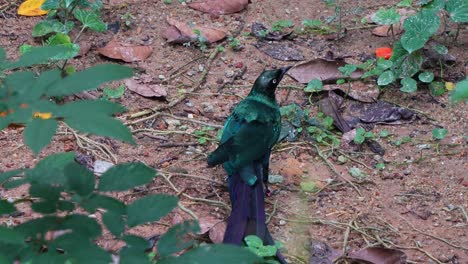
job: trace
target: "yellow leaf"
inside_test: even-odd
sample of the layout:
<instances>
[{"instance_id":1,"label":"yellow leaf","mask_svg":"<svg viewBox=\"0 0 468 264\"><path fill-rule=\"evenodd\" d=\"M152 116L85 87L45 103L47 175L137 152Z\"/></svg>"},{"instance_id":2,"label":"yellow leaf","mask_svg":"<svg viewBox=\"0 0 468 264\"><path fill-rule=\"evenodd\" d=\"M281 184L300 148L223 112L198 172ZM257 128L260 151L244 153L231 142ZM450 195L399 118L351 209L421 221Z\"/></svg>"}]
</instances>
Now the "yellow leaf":
<instances>
[{"instance_id":1,"label":"yellow leaf","mask_svg":"<svg viewBox=\"0 0 468 264\"><path fill-rule=\"evenodd\" d=\"M19 15L28 16L39 16L44 15L48 13L49 12L45 10L41 10L40 8L45 1L46 0L27 0L21 4L18 9L18 13Z\"/></svg>"},{"instance_id":2,"label":"yellow leaf","mask_svg":"<svg viewBox=\"0 0 468 264\"><path fill-rule=\"evenodd\" d=\"M454 89L455 84L452 82L445 82L445 86L446 90L451 91Z\"/></svg>"},{"instance_id":3,"label":"yellow leaf","mask_svg":"<svg viewBox=\"0 0 468 264\"><path fill-rule=\"evenodd\" d=\"M43 112L35 112L33 115L34 118L49 119L52 117L52 113L51 112L47 112L41 113Z\"/></svg>"},{"instance_id":4,"label":"yellow leaf","mask_svg":"<svg viewBox=\"0 0 468 264\"><path fill-rule=\"evenodd\" d=\"M4 117L8 115L8 112L7 111L3 111L1 112L0 113L0 117Z\"/></svg>"}]
</instances>

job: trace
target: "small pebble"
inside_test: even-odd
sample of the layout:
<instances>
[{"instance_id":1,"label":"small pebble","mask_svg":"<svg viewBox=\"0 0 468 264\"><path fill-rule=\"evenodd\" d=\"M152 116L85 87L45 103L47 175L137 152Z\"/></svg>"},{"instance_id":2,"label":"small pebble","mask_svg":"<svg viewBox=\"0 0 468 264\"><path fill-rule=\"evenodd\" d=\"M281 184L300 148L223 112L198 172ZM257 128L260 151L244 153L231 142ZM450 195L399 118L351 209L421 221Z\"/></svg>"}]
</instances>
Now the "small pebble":
<instances>
[{"instance_id":1,"label":"small pebble","mask_svg":"<svg viewBox=\"0 0 468 264\"><path fill-rule=\"evenodd\" d=\"M203 72L204 70L204 65L203 64L199 64L198 67L199 72Z\"/></svg>"},{"instance_id":2,"label":"small pebble","mask_svg":"<svg viewBox=\"0 0 468 264\"><path fill-rule=\"evenodd\" d=\"M189 119L193 119L194 118L193 114L189 114L187 116Z\"/></svg>"},{"instance_id":3,"label":"small pebble","mask_svg":"<svg viewBox=\"0 0 468 264\"><path fill-rule=\"evenodd\" d=\"M161 80L165 80L165 76L163 75L158 75L158 78Z\"/></svg>"},{"instance_id":4,"label":"small pebble","mask_svg":"<svg viewBox=\"0 0 468 264\"><path fill-rule=\"evenodd\" d=\"M194 76L196 73L195 71L191 70L187 72L187 75L190 77Z\"/></svg>"},{"instance_id":5,"label":"small pebble","mask_svg":"<svg viewBox=\"0 0 468 264\"><path fill-rule=\"evenodd\" d=\"M226 72L225 70L225 77L229 78L233 77L235 73L233 73L235 72L231 70L227 70Z\"/></svg>"},{"instance_id":6,"label":"small pebble","mask_svg":"<svg viewBox=\"0 0 468 264\"><path fill-rule=\"evenodd\" d=\"M114 164L106 161L100 160L96 160L94 163L94 172L96 175L100 175L104 173L106 171L111 167L115 165Z\"/></svg>"},{"instance_id":7,"label":"small pebble","mask_svg":"<svg viewBox=\"0 0 468 264\"><path fill-rule=\"evenodd\" d=\"M284 220L280 220L279 223L279 225L285 225L286 223L286 221Z\"/></svg>"}]
</instances>

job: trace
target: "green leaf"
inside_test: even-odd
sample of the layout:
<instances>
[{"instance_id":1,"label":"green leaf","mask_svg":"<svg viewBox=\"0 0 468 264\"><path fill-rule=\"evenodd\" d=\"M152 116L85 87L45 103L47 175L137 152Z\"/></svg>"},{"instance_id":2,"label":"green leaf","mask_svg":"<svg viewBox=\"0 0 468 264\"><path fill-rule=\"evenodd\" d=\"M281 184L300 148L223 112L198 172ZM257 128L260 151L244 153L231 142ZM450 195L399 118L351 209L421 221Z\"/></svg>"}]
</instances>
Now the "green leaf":
<instances>
[{"instance_id":1,"label":"green leaf","mask_svg":"<svg viewBox=\"0 0 468 264\"><path fill-rule=\"evenodd\" d=\"M379 58L377 61L377 67L378 69L383 71L384 70L391 68L393 65L393 61L389 60L385 60L384 58Z\"/></svg>"},{"instance_id":2,"label":"green leaf","mask_svg":"<svg viewBox=\"0 0 468 264\"><path fill-rule=\"evenodd\" d=\"M77 214L67 215L67 216L63 218L63 222L60 225L57 230L62 230L71 229L74 234L82 236L93 239L101 235L102 231L100 226L95 219L88 217L88 215Z\"/></svg>"},{"instance_id":3,"label":"green leaf","mask_svg":"<svg viewBox=\"0 0 468 264\"><path fill-rule=\"evenodd\" d=\"M412 5L412 0L404 0L400 1L397 5L397 7L411 7Z\"/></svg>"},{"instance_id":4,"label":"green leaf","mask_svg":"<svg viewBox=\"0 0 468 264\"><path fill-rule=\"evenodd\" d=\"M428 83L432 82L434 79L434 74L432 72L426 71L425 72L421 72L418 77L421 82Z\"/></svg>"},{"instance_id":5,"label":"green leaf","mask_svg":"<svg viewBox=\"0 0 468 264\"><path fill-rule=\"evenodd\" d=\"M119 237L121 236L125 229L125 222L122 215L116 213L112 211L107 211L107 212L103 214L102 219L104 224L107 228L114 236Z\"/></svg>"},{"instance_id":6,"label":"green leaf","mask_svg":"<svg viewBox=\"0 0 468 264\"><path fill-rule=\"evenodd\" d=\"M432 0L430 3L426 4L425 4L423 8L426 9L437 12L444 8L446 0Z\"/></svg>"},{"instance_id":7,"label":"green leaf","mask_svg":"<svg viewBox=\"0 0 468 264\"><path fill-rule=\"evenodd\" d=\"M110 137L130 143L134 143L131 132L128 127L124 125L119 121L113 118L106 116L97 115L91 116L88 115L84 116L83 113L77 113L77 115L72 116L68 117L64 120L69 126L81 132L90 133L97 135ZM95 125L99 123L99 126Z\"/></svg>"},{"instance_id":8,"label":"green leaf","mask_svg":"<svg viewBox=\"0 0 468 264\"><path fill-rule=\"evenodd\" d=\"M48 263L63 263L67 264L76 263L97 264L108 263L112 263L111 253L104 250L96 245L94 241L91 241L92 238L88 237L87 234L74 233L70 233L58 237L50 242L49 247L62 249L67 255L69 259L65 262L45 262ZM34 264L37 262L32 262Z\"/></svg>"},{"instance_id":9,"label":"green leaf","mask_svg":"<svg viewBox=\"0 0 468 264\"><path fill-rule=\"evenodd\" d=\"M132 227L149 222L158 221L162 217L166 215L174 209L177 205L178 199L174 196L159 194L154 195L149 195L139 199L127 206L128 223L128 227Z\"/></svg>"},{"instance_id":10,"label":"green leaf","mask_svg":"<svg viewBox=\"0 0 468 264\"><path fill-rule=\"evenodd\" d=\"M91 115L94 113L98 113L104 115L111 115L124 112L126 109L121 105L113 102L101 100L81 100L77 101L73 101L65 104L61 106L58 110L57 116L65 118L76 115Z\"/></svg>"},{"instance_id":11,"label":"green leaf","mask_svg":"<svg viewBox=\"0 0 468 264\"><path fill-rule=\"evenodd\" d=\"M185 221L185 222L172 226L159 240L157 244L157 252L160 257L165 257L181 251L189 247L193 246L195 242L192 237L187 234L192 233L196 234L200 231L200 227L196 221Z\"/></svg>"},{"instance_id":12,"label":"green leaf","mask_svg":"<svg viewBox=\"0 0 468 264\"><path fill-rule=\"evenodd\" d=\"M377 81L378 85L380 86L384 86L389 84L393 82L395 79L394 73L392 71L388 70L388 71L383 72L379 77Z\"/></svg>"},{"instance_id":13,"label":"green leaf","mask_svg":"<svg viewBox=\"0 0 468 264\"><path fill-rule=\"evenodd\" d=\"M307 181L305 182L301 182L300 185L301 190L305 192L314 193L318 191L319 189L316 183L312 181Z\"/></svg>"},{"instance_id":14,"label":"green leaf","mask_svg":"<svg viewBox=\"0 0 468 264\"><path fill-rule=\"evenodd\" d=\"M446 46L439 44L437 44L433 46L433 48L438 54L443 55L448 54L448 48Z\"/></svg>"},{"instance_id":15,"label":"green leaf","mask_svg":"<svg viewBox=\"0 0 468 264\"><path fill-rule=\"evenodd\" d=\"M29 122L24 131L24 139L26 144L31 148L35 155L39 154L39 153L45 146L49 144L52 138L55 134L56 130L58 126L58 122L54 119L47 119L45 120L40 118L36 118Z\"/></svg>"},{"instance_id":16,"label":"green leaf","mask_svg":"<svg viewBox=\"0 0 468 264\"><path fill-rule=\"evenodd\" d=\"M434 96L439 96L443 95L446 91L444 83L436 81L437 82L432 82L429 84L429 88L431 92Z\"/></svg>"},{"instance_id":17,"label":"green leaf","mask_svg":"<svg viewBox=\"0 0 468 264\"><path fill-rule=\"evenodd\" d=\"M385 169L385 164L381 162L379 164L378 162L375 166L376 169L381 170Z\"/></svg>"},{"instance_id":18,"label":"green leaf","mask_svg":"<svg viewBox=\"0 0 468 264\"><path fill-rule=\"evenodd\" d=\"M143 263L141 264L150 263L147 253L144 252L150 247L149 242L145 239L141 237L132 235L128 235L123 238L127 245L119 252L120 258L120 262L118 263L124 264Z\"/></svg>"},{"instance_id":19,"label":"green leaf","mask_svg":"<svg viewBox=\"0 0 468 264\"><path fill-rule=\"evenodd\" d=\"M461 81L456 84L454 89L452 93L450 94L450 98L451 102L455 103L468 100L468 79L464 79L466 80ZM0 176L0 183L1 181L1 174Z\"/></svg>"},{"instance_id":20,"label":"green leaf","mask_svg":"<svg viewBox=\"0 0 468 264\"><path fill-rule=\"evenodd\" d=\"M61 0L45 0L41 7L42 10L48 10L59 9Z\"/></svg>"},{"instance_id":21,"label":"green leaf","mask_svg":"<svg viewBox=\"0 0 468 264\"><path fill-rule=\"evenodd\" d=\"M384 129L385 130L380 131L379 136L383 138L385 138L389 136L390 135L389 131Z\"/></svg>"},{"instance_id":22,"label":"green leaf","mask_svg":"<svg viewBox=\"0 0 468 264\"><path fill-rule=\"evenodd\" d=\"M98 207L106 210L108 211L112 211L118 214L123 215L126 213L126 206L124 203L117 199L109 196L97 194L95 194L91 196L91 197L84 200L81 205L86 211L90 213L94 213Z\"/></svg>"},{"instance_id":23,"label":"green leaf","mask_svg":"<svg viewBox=\"0 0 468 264\"><path fill-rule=\"evenodd\" d=\"M78 44L76 44L72 43L70 37L66 34L60 33L56 33L56 34L49 37L46 42L48 46L62 46L70 48L67 52L61 53L54 56L49 59L53 60L64 60L72 58L78 55L80 48Z\"/></svg>"},{"instance_id":24,"label":"green leaf","mask_svg":"<svg viewBox=\"0 0 468 264\"><path fill-rule=\"evenodd\" d=\"M68 76L48 89L47 96L63 96L78 93L83 91L95 89L103 83L131 77L133 74L133 70L129 67L113 64L101 64L89 68L85 70Z\"/></svg>"},{"instance_id":25,"label":"green leaf","mask_svg":"<svg viewBox=\"0 0 468 264\"><path fill-rule=\"evenodd\" d=\"M323 24L322 21L318 20L314 20L314 19L311 20L307 19L303 19L302 21L302 25L307 28L307 27L310 28L315 28L319 27Z\"/></svg>"},{"instance_id":26,"label":"green leaf","mask_svg":"<svg viewBox=\"0 0 468 264\"><path fill-rule=\"evenodd\" d=\"M421 68L424 59L422 56L420 50L409 55L407 59L403 61L403 62L400 67L401 68L400 77L401 78L414 76Z\"/></svg>"},{"instance_id":27,"label":"green leaf","mask_svg":"<svg viewBox=\"0 0 468 264\"><path fill-rule=\"evenodd\" d=\"M138 162L129 163L119 164L112 167L108 169L105 173L101 175L98 189L101 191L122 191L130 189L134 187L148 183L155 177L156 171L142 163Z\"/></svg>"},{"instance_id":28,"label":"green leaf","mask_svg":"<svg viewBox=\"0 0 468 264\"><path fill-rule=\"evenodd\" d=\"M20 55L22 55L26 53L31 51L33 47L32 45L27 44L23 44L19 47Z\"/></svg>"},{"instance_id":29,"label":"green leaf","mask_svg":"<svg viewBox=\"0 0 468 264\"><path fill-rule=\"evenodd\" d=\"M64 170L66 165L67 165L71 162L74 162L75 152L67 152L63 153L52 154L39 161L35 167L26 172L27 179L31 182L35 182L45 184L64 184L65 182Z\"/></svg>"},{"instance_id":30,"label":"green leaf","mask_svg":"<svg viewBox=\"0 0 468 264\"><path fill-rule=\"evenodd\" d=\"M271 27L272 31L280 31L285 28L290 28L294 26L293 22L290 20L279 20L275 22L274 22Z\"/></svg>"},{"instance_id":31,"label":"green leaf","mask_svg":"<svg viewBox=\"0 0 468 264\"><path fill-rule=\"evenodd\" d=\"M33 203L31 206L32 210L37 213L46 214L52 214L56 212L57 210L58 201L57 200L51 201L53 200L44 200L42 201Z\"/></svg>"},{"instance_id":32,"label":"green leaf","mask_svg":"<svg viewBox=\"0 0 468 264\"><path fill-rule=\"evenodd\" d=\"M305 92L317 92L322 90L323 88L323 82L318 79L314 79L310 81L304 89Z\"/></svg>"},{"instance_id":33,"label":"green leaf","mask_svg":"<svg viewBox=\"0 0 468 264\"><path fill-rule=\"evenodd\" d=\"M85 167L75 162L72 162L67 165L64 170L64 174L66 178L67 182L67 187L70 191L75 192L80 196L85 197L89 195L93 192L95 184L95 177L93 173Z\"/></svg>"},{"instance_id":34,"label":"green leaf","mask_svg":"<svg viewBox=\"0 0 468 264\"><path fill-rule=\"evenodd\" d=\"M262 259L250 251L244 248L232 245L220 244L214 245L204 245L191 250L184 254L178 257L172 257L166 258L158 262L158 264L183 264L192 263L215 264L223 263L224 264L237 264L241 263L246 264L251 264L262 263Z\"/></svg>"},{"instance_id":35,"label":"green leaf","mask_svg":"<svg viewBox=\"0 0 468 264\"><path fill-rule=\"evenodd\" d=\"M16 209L14 205L6 200L2 200L4 199L0 200L0 216L10 214L16 211Z\"/></svg>"},{"instance_id":36,"label":"green leaf","mask_svg":"<svg viewBox=\"0 0 468 264\"><path fill-rule=\"evenodd\" d=\"M70 32L73 28L75 24L71 21L69 21L64 24L61 22L55 19L51 20L47 19L39 22L35 25L32 32L32 36L35 37L39 37L44 36L50 33L62 33L66 34Z\"/></svg>"},{"instance_id":37,"label":"green leaf","mask_svg":"<svg viewBox=\"0 0 468 264\"><path fill-rule=\"evenodd\" d=\"M356 130L356 134L354 138L354 143L358 144L362 144L364 142L365 138L366 137L364 135L366 131L361 127L358 127Z\"/></svg>"},{"instance_id":38,"label":"green leaf","mask_svg":"<svg viewBox=\"0 0 468 264\"><path fill-rule=\"evenodd\" d=\"M350 175L360 180L361 180L367 177L367 176L363 171L356 167L352 167L348 170L350 174Z\"/></svg>"},{"instance_id":39,"label":"green leaf","mask_svg":"<svg viewBox=\"0 0 468 264\"><path fill-rule=\"evenodd\" d=\"M76 19L80 21L83 25L83 26L91 29L98 32L102 32L106 30L107 30L107 26L100 18L96 13L81 9L75 9L74 13L73 13Z\"/></svg>"},{"instance_id":40,"label":"green leaf","mask_svg":"<svg viewBox=\"0 0 468 264\"><path fill-rule=\"evenodd\" d=\"M24 235L16 230L11 229L0 225L0 242L7 243L5 244L23 245L24 243Z\"/></svg>"},{"instance_id":41,"label":"green leaf","mask_svg":"<svg viewBox=\"0 0 468 264\"><path fill-rule=\"evenodd\" d=\"M466 0L448 0L446 4L446 9L449 14L451 19L455 22L460 23L464 23L468 22L468 1Z\"/></svg>"},{"instance_id":42,"label":"green leaf","mask_svg":"<svg viewBox=\"0 0 468 264\"><path fill-rule=\"evenodd\" d=\"M399 22L401 18L401 16L397 11L395 8L391 8L387 9L381 8L372 16L372 20L376 23L382 25L390 25L395 24Z\"/></svg>"},{"instance_id":43,"label":"green leaf","mask_svg":"<svg viewBox=\"0 0 468 264\"><path fill-rule=\"evenodd\" d=\"M125 91L125 86L123 85L121 85L114 89L113 89L109 87L105 87L103 90L104 95L108 98L111 98L116 99L122 97Z\"/></svg>"},{"instance_id":44,"label":"green leaf","mask_svg":"<svg viewBox=\"0 0 468 264\"><path fill-rule=\"evenodd\" d=\"M13 177L23 174L23 172L28 171L25 169L16 169L14 170L8 171L0 173L0 185L3 185L4 182Z\"/></svg>"},{"instance_id":45,"label":"green leaf","mask_svg":"<svg viewBox=\"0 0 468 264\"><path fill-rule=\"evenodd\" d=\"M263 242L258 236L254 235L249 235L244 238L244 242L246 243L247 247L259 247L263 246Z\"/></svg>"},{"instance_id":46,"label":"green leaf","mask_svg":"<svg viewBox=\"0 0 468 264\"><path fill-rule=\"evenodd\" d=\"M408 93L412 93L416 91L417 89L417 84L415 80L410 77L406 77L402 79L400 83L402 86L400 89L400 91Z\"/></svg>"},{"instance_id":47,"label":"green leaf","mask_svg":"<svg viewBox=\"0 0 468 264\"><path fill-rule=\"evenodd\" d=\"M32 48L30 52L28 52L21 56L19 60L15 62L6 63L5 65L0 66L0 68L7 69L12 69L22 67L28 67L37 64L42 64L47 63L50 58L56 55L62 53L67 52L71 49L67 47L57 46L47 46L43 47L36 47Z\"/></svg>"},{"instance_id":48,"label":"green leaf","mask_svg":"<svg viewBox=\"0 0 468 264\"><path fill-rule=\"evenodd\" d=\"M352 76L351 75L352 73L357 70L357 66L353 64L345 64L347 65L338 68L339 71L346 77Z\"/></svg>"},{"instance_id":49,"label":"green leaf","mask_svg":"<svg viewBox=\"0 0 468 264\"><path fill-rule=\"evenodd\" d=\"M59 186L55 186L47 184L33 183L30 185L29 192L30 196L36 198L41 198L46 200L57 201L59 200L61 191L63 191L63 188Z\"/></svg>"},{"instance_id":50,"label":"green leaf","mask_svg":"<svg viewBox=\"0 0 468 264\"><path fill-rule=\"evenodd\" d=\"M437 140L441 140L445 138L448 132L448 130L443 128L436 128L432 130L432 137Z\"/></svg>"},{"instance_id":51,"label":"green leaf","mask_svg":"<svg viewBox=\"0 0 468 264\"><path fill-rule=\"evenodd\" d=\"M401 38L401 43L404 48L410 53L411 53L423 47L424 45L434 33L436 33L439 27L440 21L439 17L433 11L429 10L422 10L415 15L407 18L404 22L403 27L405 31Z\"/></svg>"}]
</instances>

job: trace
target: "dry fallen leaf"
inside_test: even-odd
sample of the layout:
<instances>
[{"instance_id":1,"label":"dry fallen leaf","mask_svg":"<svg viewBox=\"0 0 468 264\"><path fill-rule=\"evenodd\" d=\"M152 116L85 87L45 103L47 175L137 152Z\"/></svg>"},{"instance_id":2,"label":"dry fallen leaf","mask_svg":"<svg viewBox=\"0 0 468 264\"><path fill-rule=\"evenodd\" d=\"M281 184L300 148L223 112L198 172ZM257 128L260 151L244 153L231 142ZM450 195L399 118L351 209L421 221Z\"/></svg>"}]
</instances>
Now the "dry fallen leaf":
<instances>
[{"instance_id":1,"label":"dry fallen leaf","mask_svg":"<svg viewBox=\"0 0 468 264\"><path fill-rule=\"evenodd\" d=\"M204 1L199 1L188 4L189 7L203 12L208 13L215 15L219 15L235 13L241 11L246 8L250 1L248 0L206 0Z\"/></svg>"},{"instance_id":2,"label":"dry fallen leaf","mask_svg":"<svg viewBox=\"0 0 468 264\"><path fill-rule=\"evenodd\" d=\"M209 231L209 237L212 242L216 244L222 243L222 242L224 238L224 234L227 226L226 222L222 221L214 225Z\"/></svg>"},{"instance_id":3,"label":"dry fallen leaf","mask_svg":"<svg viewBox=\"0 0 468 264\"><path fill-rule=\"evenodd\" d=\"M18 13L19 15L28 16L39 16L44 15L48 13L48 11L40 9L40 8L45 1L46 0L27 0L20 5L18 9Z\"/></svg>"},{"instance_id":4,"label":"dry fallen leaf","mask_svg":"<svg viewBox=\"0 0 468 264\"><path fill-rule=\"evenodd\" d=\"M141 84L136 81L132 79L127 79L126 81L125 79L125 84L128 89L142 96L147 97L165 97L167 96L167 92L165 88L157 84Z\"/></svg>"},{"instance_id":5,"label":"dry fallen leaf","mask_svg":"<svg viewBox=\"0 0 468 264\"><path fill-rule=\"evenodd\" d=\"M226 32L223 30L215 28L191 25L187 23L178 21L168 17L167 21L170 26L165 33L165 37L169 43L185 43L191 41L197 41L198 35L193 31L199 30L202 36L206 39L208 43L213 43L223 39L226 37Z\"/></svg>"},{"instance_id":6,"label":"dry fallen leaf","mask_svg":"<svg viewBox=\"0 0 468 264\"><path fill-rule=\"evenodd\" d=\"M46 120L46 119L50 119L52 117L52 113L50 112L37 112L33 113L33 118L38 118Z\"/></svg>"},{"instance_id":7,"label":"dry fallen leaf","mask_svg":"<svg viewBox=\"0 0 468 264\"><path fill-rule=\"evenodd\" d=\"M371 33L377 36L385 37L392 36L392 32L389 25L385 25L374 28ZM393 31L394 35L398 35L402 33L403 30L402 25L403 24L399 23L395 25L394 24Z\"/></svg>"},{"instance_id":8,"label":"dry fallen leaf","mask_svg":"<svg viewBox=\"0 0 468 264\"><path fill-rule=\"evenodd\" d=\"M309 82L313 79L318 79L325 83L333 83L337 80L344 77L338 69L346 64L343 59L327 60L319 58L298 65L289 70L289 71L286 73L297 81L305 84ZM359 69L351 74L351 78L358 78L363 74Z\"/></svg>"},{"instance_id":9,"label":"dry fallen leaf","mask_svg":"<svg viewBox=\"0 0 468 264\"><path fill-rule=\"evenodd\" d=\"M379 264L402 264L406 263L406 258L407 260L406 254L402 251L397 249L393 249L377 247L370 247L358 251L349 253L348 259L354 261L365 261L366 263Z\"/></svg>"},{"instance_id":10,"label":"dry fallen leaf","mask_svg":"<svg viewBox=\"0 0 468 264\"><path fill-rule=\"evenodd\" d=\"M264 53L275 59L283 61L301 61L305 59L301 51L294 46L289 43L285 42L271 42L273 43L265 42L259 42L253 45Z\"/></svg>"},{"instance_id":11,"label":"dry fallen leaf","mask_svg":"<svg viewBox=\"0 0 468 264\"><path fill-rule=\"evenodd\" d=\"M77 57L83 56L89 51L91 47L91 43L88 41L80 41L79 44L80 50L77 56L79 56Z\"/></svg>"},{"instance_id":12,"label":"dry fallen leaf","mask_svg":"<svg viewBox=\"0 0 468 264\"><path fill-rule=\"evenodd\" d=\"M104 56L114 59L118 59L127 62L142 61L149 57L153 50L152 47L144 46L133 46L126 44L113 41L110 41L107 45L102 48L97 49L98 52Z\"/></svg>"},{"instance_id":13,"label":"dry fallen leaf","mask_svg":"<svg viewBox=\"0 0 468 264\"><path fill-rule=\"evenodd\" d=\"M336 85L325 85L323 88L324 91L336 90L340 90L345 93L348 93L349 96L354 99L363 102L371 103L377 101L380 91L376 85L371 84L367 84L363 82L359 81L355 81L348 84ZM350 87L348 87L351 86L351 90Z\"/></svg>"},{"instance_id":14,"label":"dry fallen leaf","mask_svg":"<svg viewBox=\"0 0 468 264\"><path fill-rule=\"evenodd\" d=\"M222 221L222 220L219 219L211 216L204 216L206 217L201 217L199 220L200 230L199 234L204 234L206 233L218 223Z\"/></svg>"}]
</instances>

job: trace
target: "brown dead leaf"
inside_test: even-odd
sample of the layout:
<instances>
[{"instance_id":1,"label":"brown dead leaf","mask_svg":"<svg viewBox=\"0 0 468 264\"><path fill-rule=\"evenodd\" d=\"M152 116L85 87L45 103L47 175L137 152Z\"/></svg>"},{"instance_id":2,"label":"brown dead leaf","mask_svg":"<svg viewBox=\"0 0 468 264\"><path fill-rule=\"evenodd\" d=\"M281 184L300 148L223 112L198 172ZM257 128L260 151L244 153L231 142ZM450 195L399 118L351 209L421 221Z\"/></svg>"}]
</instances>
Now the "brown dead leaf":
<instances>
[{"instance_id":1,"label":"brown dead leaf","mask_svg":"<svg viewBox=\"0 0 468 264\"><path fill-rule=\"evenodd\" d=\"M192 41L196 41L198 37L193 30L199 30L201 34L209 43L213 43L223 39L226 37L226 32L220 29L209 27L190 25L187 23L178 21L168 17L167 21L170 26L167 30L166 28L165 37L169 43L184 43Z\"/></svg>"},{"instance_id":2,"label":"brown dead leaf","mask_svg":"<svg viewBox=\"0 0 468 264\"><path fill-rule=\"evenodd\" d=\"M372 34L376 35L377 36L385 37L392 36L392 32L389 25L384 25L377 27L372 30ZM403 24L399 23L395 25L394 25L393 29L394 35L398 35L402 33L403 29L402 25Z\"/></svg>"},{"instance_id":3,"label":"brown dead leaf","mask_svg":"<svg viewBox=\"0 0 468 264\"><path fill-rule=\"evenodd\" d=\"M190 8L215 15L221 15L235 13L241 11L246 8L246 6L251 2L248 0L206 0L204 1L198 1L193 3L187 4Z\"/></svg>"},{"instance_id":4,"label":"brown dead leaf","mask_svg":"<svg viewBox=\"0 0 468 264\"><path fill-rule=\"evenodd\" d=\"M370 247L358 251L349 253L347 260L348 259L352 261L359 261L367 263L376 264L402 264L406 263L407 255L402 251L397 249L393 249L378 247Z\"/></svg>"},{"instance_id":5,"label":"brown dead leaf","mask_svg":"<svg viewBox=\"0 0 468 264\"><path fill-rule=\"evenodd\" d=\"M107 45L102 48L96 50L102 55L114 59L118 59L127 62L142 61L149 57L153 50L152 47L144 46L133 46L128 44L116 42L111 40Z\"/></svg>"},{"instance_id":6,"label":"brown dead leaf","mask_svg":"<svg viewBox=\"0 0 468 264\"><path fill-rule=\"evenodd\" d=\"M325 83L335 83L339 79L344 77L338 69L346 64L344 60L345 59L327 60L319 58L298 65L289 70L287 74L297 81L305 84L309 82L313 79L318 79ZM362 71L358 70L351 74L351 78L358 78L362 75Z\"/></svg>"},{"instance_id":7,"label":"brown dead leaf","mask_svg":"<svg viewBox=\"0 0 468 264\"><path fill-rule=\"evenodd\" d=\"M312 264L332 264L336 260L342 255L341 251L337 250L334 249L324 242L316 240L312 240L310 246L310 259L309 263Z\"/></svg>"},{"instance_id":8,"label":"brown dead leaf","mask_svg":"<svg viewBox=\"0 0 468 264\"><path fill-rule=\"evenodd\" d=\"M204 234L208 232L211 229L218 223L222 221L222 220L219 219L211 216L204 216L206 217L201 217L199 220L200 230L199 234Z\"/></svg>"},{"instance_id":9,"label":"brown dead leaf","mask_svg":"<svg viewBox=\"0 0 468 264\"><path fill-rule=\"evenodd\" d=\"M359 81L355 81L348 84L336 85L325 85L323 88L324 91L336 90L340 90L345 93L348 93L349 96L354 99L363 102L371 103L377 101L378 95L379 97L380 92L377 86L372 84L367 84L363 82ZM351 87L350 89L349 84Z\"/></svg>"},{"instance_id":10,"label":"brown dead leaf","mask_svg":"<svg viewBox=\"0 0 468 264\"><path fill-rule=\"evenodd\" d=\"M157 84L141 84L139 83L135 80L131 79L127 79L126 81L125 79L125 84L128 89L142 96L147 97L165 97L167 96L167 92L165 88Z\"/></svg>"},{"instance_id":11,"label":"brown dead leaf","mask_svg":"<svg viewBox=\"0 0 468 264\"><path fill-rule=\"evenodd\" d=\"M80 50L77 56L79 56L77 57L83 56L89 51L91 47L91 43L88 41L80 41L79 44Z\"/></svg>"},{"instance_id":12,"label":"brown dead leaf","mask_svg":"<svg viewBox=\"0 0 468 264\"><path fill-rule=\"evenodd\" d=\"M227 226L226 222L222 221L214 225L209 231L209 237L212 242L216 244L222 243L222 242L224 238L224 234Z\"/></svg>"}]
</instances>

